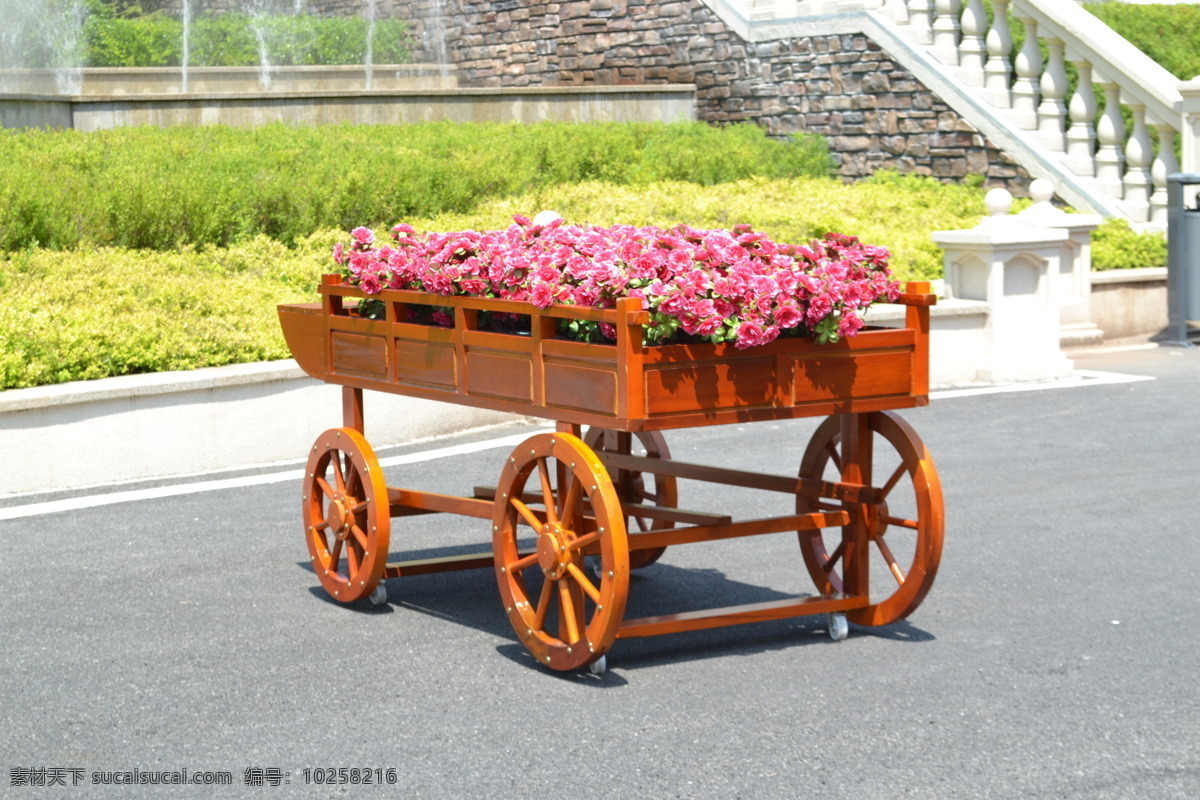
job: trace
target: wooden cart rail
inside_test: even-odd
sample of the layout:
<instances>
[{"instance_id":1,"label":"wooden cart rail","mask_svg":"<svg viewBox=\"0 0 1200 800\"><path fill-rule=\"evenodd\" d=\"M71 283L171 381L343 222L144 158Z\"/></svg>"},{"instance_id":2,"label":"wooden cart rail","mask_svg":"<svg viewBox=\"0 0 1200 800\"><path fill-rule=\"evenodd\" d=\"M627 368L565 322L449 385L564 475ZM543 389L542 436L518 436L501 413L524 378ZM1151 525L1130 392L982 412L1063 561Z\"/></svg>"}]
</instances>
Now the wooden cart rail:
<instances>
[{"instance_id":1,"label":"wooden cart rail","mask_svg":"<svg viewBox=\"0 0 1200 800\"><path fill-rule=\"evenodd\" d=\"M446 297L411 291L386 290L375 297L384 303L387 318L375 321L358 315L356 302L368 296L334 274L323 278L321 303L279 306L281 324L295 359L306 372L326 382L500 410L615 430L636 431L912 407L927 404L929 307L936 301L927 284L910 284L897 303L908 307L905 328L868 328L830 345L795 336L742 351L729 344L643 345L642 326L650 319L636 298L619 299L614 310L555 305L543 310L524 302L470 297ZM556 338L559 320L589 320L615 326L615 344L594 344ZM480 330L480 311L514 313L530 319L530 333L521 335ZM450 307L455 325L446 328L405 322L409 306Z\"/></svg>"}]
</instances>

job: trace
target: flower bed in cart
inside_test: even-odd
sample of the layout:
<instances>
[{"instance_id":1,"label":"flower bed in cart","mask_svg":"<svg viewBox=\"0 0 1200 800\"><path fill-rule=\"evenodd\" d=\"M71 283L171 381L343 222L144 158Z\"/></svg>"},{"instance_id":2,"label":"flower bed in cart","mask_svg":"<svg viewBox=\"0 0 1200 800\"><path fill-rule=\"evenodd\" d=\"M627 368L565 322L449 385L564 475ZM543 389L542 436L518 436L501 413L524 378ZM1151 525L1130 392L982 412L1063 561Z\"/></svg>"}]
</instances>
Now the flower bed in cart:
<instances>
[{"instance_id":1,"label":"flower bed in cart","mask_svg":"<svg viewBox=\"0 0 1200 800\"><path fill-rule=\"evenodd\" d=\"M398 225L384 244L367 228L354 229L351 242L333 253L343 273L325 277L322 304L280 308L292 353L307 371L327 381L619 429L638 430L922 405L927 391L927 285L911 287L907 295L889 275L887 250L837 233L806 245L782 245L742 225L729 230L569 225L553 214L532 220L518 216L507 230L419 234L408 225ZM865 328L862 313L879 301L912 305L904 329Z\"/></svg>"}]
</instances>

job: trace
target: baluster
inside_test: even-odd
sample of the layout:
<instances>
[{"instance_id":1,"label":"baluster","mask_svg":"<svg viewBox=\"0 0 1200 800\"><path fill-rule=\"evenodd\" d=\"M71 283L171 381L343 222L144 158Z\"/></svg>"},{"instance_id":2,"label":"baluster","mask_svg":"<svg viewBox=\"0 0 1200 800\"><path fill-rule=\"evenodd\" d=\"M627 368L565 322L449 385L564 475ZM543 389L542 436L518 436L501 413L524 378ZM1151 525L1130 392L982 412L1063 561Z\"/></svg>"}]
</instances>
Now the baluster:
<instances>
[{"instance_id":1,"label":"baluster","mask_svg":"<svg viewBox=\"0 0 1200 800\"><path fill-rule=\"evenodd\" d=\"M959 64L961 68L961 76L966 85L974 87L983 87L985 83L984 69L987 52L984 37L986 22L986 14L982 0L968 0L962 13L961 20L962 39L959 48Z\"/></svg>"},{"instance_id":2,"label":"baluster","mask_svg":"<svg viewBox=\"0 0 1200 800\"><path fill-rule=\"evenodd\" d=\"M1167 199L1166 176L1180 171L1180 167L1174 151L1176 131L1170 124L1156 123L1159 147L1151 168L1151 177L1154 189L1150 199L1150 223L1156 227L1165 230L1167 223Z\"/></svg>"},{"instance_id":3,"label":"baluster","mask_svg":"<svg viewBox=\"0 0 1200 800\"><path fill-rule=\"evenodd\" d=\"M1090 177L1095 175L1095 165L1093 159L1095 144L1095 132L1094 121L1098 110L1092 83L1092 65L1087 60L1074 60L1078 78L1076 90L1070 101L1068 111L1071 124L1066 134L1067 144L1066 165L1078 175Z\"/></svg>"},{"instance_id":4,"label":"baluster","mask_svg":"<svg viewBox=\"0 0 1200 800\"><path fill-rule=\"evenodd\" d=\"M933 43L932 23L933 11L933 0L908 0L908 21L912 38L916 44L929 45Z\"/></svg>"},{"instance_id":5,"label":"baluster","mask_svg":"<svg viewBox=\"0 0 1200 800\"><path fill-rule=\"evenodd\" d=\"M1008 108L1012 105L1009 87L1011 67L1009 56L1013 42L1007 19L1008 0L993 0L993 22L986 38L988 58L985 67L985 76L986 98L997 108Z\"/></svg>"},{"instance_id":6,"label":"baluster","mask_svg":"<svg viewBox=\"0 0 1200 800\"><path fill-rule=\"evenodd\" d=\"M886 15L895 22L899 24L907 24L909 17L908 9L905 0L885 0L883 10Z\"/></svg>"},{"instance_id":7,"label":"baluster","mask_svg":"<svg viewBox=\"0 0 1200 800\"><path fill-rule=\"evenodd\" d=\"M935 0L936 17L932 25L933 43L931 50L937 59L944 64L952 66L958 64L958 47L959 31L958 14L959 0Z\"/></svg>"},{"instance_id":8,"label":"baluster","mask_svg":"<svg viewBox=\"0 0 1200 800\"><path fill-rule=\"evenodd\" d=\"M1116 83L1100 83L1105 95L1105 109L1097 123L1097 136L1098 148L1095 159L1097 184L1108 197L1119 198L1123 195L1122 177L1123 161L1122 143L1124 138L1124 125L1119 108L1120 89Z\"/></svg>"},{"instance_id":9,"label":"baluster","mask_svg":"<svg viewBox=\"0 0 1200 800\"><path fill-rule=\"evenodd\" d=\"M1038 81L1042 68L1042 61L1038 42L1036 21L1031 18L1018 18L1024 27L1025 37L1022 47L1016 58L1015 69L1016 79L1012 88L1012 103L1013 117L1018 127L1027 130L1037 130L1037 110L1039 95Z\"/></svg>"},{"instance_id":10,"label":"baluster","mask_svg":"<svg viewBox=\"0 0 1200 800\"><path fill-rule=\"evenodd\" d=\"M1064 58L1064 44L1061 40L1046 36L1045 40L1049 53L1049 61L1040 79L1040 87L1042 99L1038 109L1038 133L1043 143L1052 151L1063 152L1066 148L1065 128L1064 121L1066 117L1067 107L1064 100L1068 87Z\"/></svg>"},{"instance_id":11,"label":"baluster","mask_svg":"<svg viewBox=\"0 0 1200 800\"><path fill-rule=\"evenodd\" d=\"M1153 157L1153 150L1146 122L1145 106L1141 104L1129 104L1133 117L1133 131L1125 147L1126 169L1124 176L1124 207L1132 222L1148 222L1150 210L1150 193L1152 188L1150 167Z\"/></svg>"}]
</instances>

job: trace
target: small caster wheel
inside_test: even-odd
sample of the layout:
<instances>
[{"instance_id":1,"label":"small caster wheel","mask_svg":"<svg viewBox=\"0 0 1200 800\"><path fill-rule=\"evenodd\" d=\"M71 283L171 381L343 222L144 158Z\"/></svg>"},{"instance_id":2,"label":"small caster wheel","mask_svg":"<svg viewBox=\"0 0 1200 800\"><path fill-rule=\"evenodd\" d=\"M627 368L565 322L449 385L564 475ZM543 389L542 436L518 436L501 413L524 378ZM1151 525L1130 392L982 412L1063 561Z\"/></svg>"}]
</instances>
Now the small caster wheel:
<instances>
[{"instance_id":1,"label":"small caster wheel","mask_svg":"<svg viewBox=\"0 0 1200 800\"><path fill-rule=\"evenodd\" d=\"M369 601L371 605L376 606L387 604L388 599L388 592L385 584L381 581L369 595Z\"/></svg>"},{"instance_id":2,"label":"small caster wheel","mask_svg":"<svg viewBox=\"0 0 1200 800\"><path fill-rule=\"evenodd\" d=\"M829 613L827 616L827 627L830 638L834 641L840 641L845 640L848 636L849 631L847 619L845 613Z\"/></svg>"},{"instance_id":3,"label":"small caster wheel","mask_svg":"<svg viewBox=\"0 0 1200 800\"><path fill-rule=\"evenodd\" d=\"M607 666L606 661L606 656L602 656L598 659L590 663L587 668L589 673L593 675L603 675L606 671Z\"/></svg>"}]
</instances>

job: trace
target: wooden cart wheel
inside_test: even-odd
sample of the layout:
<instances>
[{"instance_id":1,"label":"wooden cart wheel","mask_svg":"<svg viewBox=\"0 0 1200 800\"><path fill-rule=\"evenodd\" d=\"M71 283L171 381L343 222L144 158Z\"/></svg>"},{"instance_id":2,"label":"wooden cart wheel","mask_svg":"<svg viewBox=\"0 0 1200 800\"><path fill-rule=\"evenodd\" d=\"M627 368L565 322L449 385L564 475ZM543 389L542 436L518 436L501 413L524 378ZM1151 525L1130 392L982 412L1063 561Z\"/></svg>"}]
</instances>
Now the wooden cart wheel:
<instances>
[{"instance_id":1,"label":"wooden cart wheel","mask_svg":"<svg viewBox=\"0 0 1200 800\"><path fill-rule=\"evenodd\" d=\"M351 428L329 429L317 439L307 463L304 482L303 519L314 571L328 593L336 600L347 603L371 596L383 575L388 555L390 528L390 511L384 478L373 450L360 433Z\"/></svg>"},{"instance_id":2,"label":"wooden cart wheel","mask_svg":"<svg viewBox=\"0 0 1200 800\"><path fill-rule=\"evenodd\" d=\"M497 580L504 607L517 636L538 661L556 670L575 669L599 660L611 646L624 615L629 579L629 555L623 516L617 494L604 467L593 451L574 435L560 433L535 435L514 450L500 475L495 502L493 544ZM597 584L584 568L584 549L597 544L601 553ZM518 550L518 537L536 536L536 548L523 554Z\"/></svg>"},{"instance_id":3,"label":"wooden cart wheel","mask_svg":"<svg viewBox=\"0 0 1200 800\"><path fill-rule=\"evenodd\" d=\"M869 539L868 556L870 560L868 583L871 606L847 612L848 620L860 625L879 626L904 618L917 608L935 580L943 543L944 509L939 479L930 455L910 425L891 412L870 412L867 423L872 439L865 452L871 454L863 466L863 482L883 489L884 501L850 508L865 517ZM842 529L799 532L800 544L806 566L822 595L843 593ZM831 417L821 424L810 441L800 466L800 476L835 482L841 478L843 455L839 418ZM797 513L841 509L838 503L801 495L797 496Z\"/></svg>"},{"instance_id":4,"label":"wooden cart wheel","mask_svg":"<svg viewBox=\"0 0 1200 800\"><path fill-rule=\"evenodd\" d=\"M609 474L623 502L627 504L643 504L673 508L677 507L678 497L676 477L614 470ZM630 434L594 427L590 427L585 435L584 442L595 451L633 453L652 458L670 459L670 454L663 435L655 430ZM630 569L637 569L654 563L666 552L666 546L630 551ZM626 519L626 527L629 532L646 531L652 528L674 528L672 521L658 521L630 514ZM641 454L634 446L634 437L640 446ZM647 488L647 476L652 484Z\"/></svg>"}]
</instances>

